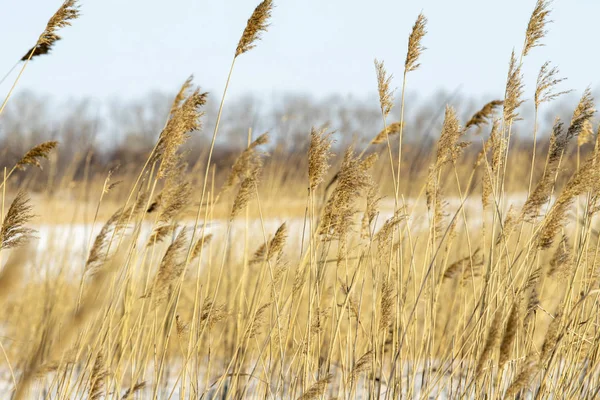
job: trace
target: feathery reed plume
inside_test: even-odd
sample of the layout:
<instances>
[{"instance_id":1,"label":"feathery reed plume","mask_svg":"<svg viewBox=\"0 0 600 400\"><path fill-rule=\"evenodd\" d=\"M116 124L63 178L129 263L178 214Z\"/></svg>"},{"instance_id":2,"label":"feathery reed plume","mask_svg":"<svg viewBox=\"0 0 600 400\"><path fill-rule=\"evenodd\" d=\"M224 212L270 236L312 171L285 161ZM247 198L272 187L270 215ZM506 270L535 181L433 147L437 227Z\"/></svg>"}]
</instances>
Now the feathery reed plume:
<instances>
[{"instance_id":1,"label":"feathery reed plume","mask_svg":"<svg viewBox=\"0 0 600 400\"><path fill-rule=\"evenodd\" d=\"M393 216L386 220L374 237L374 241L378 242L378 251L380 256L385 256L386 249L388 249L393 237L393 233L396 226L406 219L406 215L405 215L398 209Z\"/></svg>"},{"instance_id":2,"label":"feathery reed plume","mask_svg":"<svg viewBox=\"0 0 600 400\"><path fill-rule=\"evenodd\" d=\"M584 122L582 129L579 135L578 136L577 145L580 147L584 145L593 141L593 137L594 133L592 121L588 120Z\"/></svg>"},{"instance_id":3,"label":"feathery reed plume","mask_svg":"<svg viewBox=\"0 0 600 400\"><path fill-rule=\"evenodd\" d=\"M560 311L556 313L556 314L550 324L546 333L540 354L540 364L544 365L547 362L560 338L560 330L562 319L562 315Z\"/></svg>"},{"instance_id":4,"label":"feathery reed plume","mask_svg":"<svg viewBox=\"0 0 600 400\"><path fill-rule=\"evenodd\" d=\"M189 90L192 86L193 79L193 75L190 75L183 84L174 99L171 106L169 113L170 116L173 116L176 111L181 107L182 103L186 97Z\"/></svg>"},{"instance_id":5,"label":"feathery reed plume","mask_svg":"<svg viewBox=\"0 0 600 400\"><path fill-rule=\"evenodd\" d=\"M315 383L304 392L297 400L311 400L321 398L324 394L326 390L328 385L331 381L334 375L330 374L324 378L320 380Z\"/></svg>"},{"instance_id":6,"label":"feathery reed plume","mask_svg":"<svg viewBox=\"0 0 600 400\"><path fill-rule=\"evenodd\" d=\"M555 167L557 163L560 159L566 148L571 137L567 135L566 131L563 129L564 125L559 118L556 118L553 126L553 130L550 139L550 147L548 153L548 169L552 175L555 171Z\"/></svg>"},{"instance_id":7,"label":"feathery reed plume","mask_svg":"<svg viewBox=\"0 0 600 400\"><path fill-rule=\"evenodd\" d=\"M189 323L184 323L181 318L180 315L176 315L176 328L177 334L180 339L189 331Z\"/></svg>"},{"instance_id":8,"label":"feathery reed plume","mask_svg":"<svg viewBox=\"0 0 600 400\"><path fill-rule=\"evenodd\" d=\"M518 65L514 50L513 49L511 56L505 94L504 107L504 120L507 125L518 119L519 115L517 110L524 101L521 98L524 86L522 80L521 65Z\"/></svg>"},{"instance_id":9,"label":"feathery reed plume","mask_svg":"<svg viewBox=\"0 0 600 400\"><path fill-rule=\"evenodd\" d=\"M346 151L338 176L338 182L331 196L326 203L319 230L320 234L327 236L327 239L340 238L350 229L352 222L352 217L355 212L355 201L362 190L368 187L371 178L368 172L377 158L374 153L363 160L354 155L353 147L349 147Z\"/></svg>"},{"instance_id":10,"label":"feathery reed plume","mask_svg":"<svg viewBox=\"0 0 600 400\"><path fill-rule=\"evenodd\" d=\"M521 299L519 294L516 300L514 301L505 327L500 346L500 352L498 366L499 370L501 370L507 361L510 359L512 351L512 347L516 337L520 318Z\"/></svg>"},{"instance_id":11,"label":"feathery reed plume","mask_svg":"<svg viewBox=\"0 0 600 400\"><path fill-rule=\"evenodd\" d=\"M381 285L380 308L381 316L379 326L379 331L381 332L387 330L390 325L391 325L394 313L393 307L395 303L394 288L392 283L384 279Z\"/></svg>"},{"instance_id":12,"label":"feathery reed plume","mask_svg":"<svg viewBox=\"0 0 600 400\"><path fill-rule=\"evenodd\" d=\"M492 356L494 349L496 345L500 339L501 331L502 313L500 309L495 312L493 321L489 329L484 347L478 361L476 369L476 379L479 380L483 371L485 365Z\"/></svg>"},{"instance_id":13,"label":"feathery reed plume","mask_svg":"<svg viewBox=\"0 0 600 400\"><path fill-rule=\"evenodd\" d=\"M571 178L567 183L546 217L539 232L539 248L546 249L552 244L557 232L562 228L566 219L567 213L575 197L580 195L589 190L597 190L600 172L594 165L594 157L587 160Z\"/></svg>"},{"instance_id":14,"label":"feathery reed plume","mask_svg":"<svg viewBox=\"0 0 600 400\"><path fill-rule=\"evenodd\" d=\"M148 297L153 296L157 305L166 300L172 287L183 272L185 267L185 253L187 238L187 228L182 228L176 237L174 241L170 244L163 257L160 264L151 289L151 293L147 293L144 297Z\"/></svg>"},{"instance_id":15,"label":"feathery reed plume","mask_svg":"<svg viewBox=\"0 0 600 400\"><path fill-rule=\"evenodd\" d=\"M108 374L106 370L105 362L102 353L98 353L91 373L90 378L89 399L94 400L98 400L102 397L105 390L104 387L104 381Z\"/></svg>"},{"instance_id":16,"label":"feathery reed plume","mask_svg":"<svg viewBox=\"0 0 600 400\"><path fill-rule=\"evenodd\" d=\"M32 213L32 207L28 198L24 191L19 191L10 206L4 218L0 232L0 250L18 247L26 243L35 231L24 226L35 216Z\"/></svg>"},{"instance_id":17,"label":"feathery reed plume","mask_svg":"<svg viewBox=\"0 0 600 400\"><path fill-rule=\"evenodd\" d=\"M523 52L523 56L527 56L534 47L544 46L540 42L545 36L547 34L546 25L551 22L548 18L551 10L549 8L551 1L547 0L538 0L530 18L526 32L526 37Z\"/></svg>"},{"instance_id":18,"label":"feathery reed plume","mask_svg":"<svg viewBox=\"0 0 600 400\"><path fill-rule=\"evenodd\" d=\"M20 170L24 170L27 165L33 165L41 169L43 169L39 161L40 158L48 158L48 154L58 145L58 141L49 141L40 144L34 147L27 152L17 163L15 167Z\"/></svg>"},{"instance_id":19,"label":"feathery reed plume","mask_svg":"<svg viewBox=\"0 0 600 400\"><path fill-rule=\"evenodd\" d=\"M179 160L177 156L177 152L179 148L189 137L190 133L201 129L202 125L200 118L205 114L199 110L206 102L208 94L206 92L202 93L198 87L175 109L159 137L154 158L162 157L157 176L159 178L163 178L178 164ZM190 85L189 81L185 81L181 90L185 92Z\"/></svg>"},{"instance_id":20,"label":"feathery reed plume","mask_svg":"<svg viewBox=\"0 0 600 400\"><path fill-rule=\"evenodd\" d=\"M486 124L493 119L494 113L495 110L505 103L501 100L494 100L484 105L479 111L474 114L466 124L464 129L466 130L474 126L479 127Z\"/></svg>"},{"instance_id":21,"label":"feathery reed plume","mask_svg":"<svg viewBox=\"0 0 600 400\"><path fill-rule=\"evenodd\" d=\"M421 43L423 38L427 32L426 30L427 18L421 12L412 28L412 31L409 37L407 54L405 62L405 72L415 71L420 65L418 60L422 52L426 49Z\"/></svg>"},{"instance_id":22,"label":"feathery reed plume","mask_svg":"<svg viewBox=\"0 0 600 400\"><path fill-rule=\"evenodd\" d=\"M554 90L555 86L566 80L566 78L557 78L559 71L557 67L550 68L550 62L545 62L540 69L537 80L534 101L535 107L538 108L543 103L552 101L564 94L570 93L571 90L556 92Z\"/></svg>"},{"instance_id":23,"label":"feathery reed plume","mask_svg":"<svg viewBox=\"0 0 600 400\"><path fill-rule=\"evenodd\" d=\"M373 353L371 349L362 356L356 361L347 380L349 383L356 382L358 378L361 373L370 371L372 367L372 355Z\"/></svg>"},{"instance_id":24,"label":"feathery reed plume","mask_svg":"<svg viewBox=\"0 0 600 400\"><path fill-rule=\"evenodd\" d=\"M126 227L126 223L125 218L126 212L121 208L112 215L103 226L94 241L86 262L85 271L89 271L96 272L105 262L109 256L107 253L110 240L114 233L117 233Z\"/></svg>"},{"instance_id":25,"label":"feathery reed plume","mask_svg":"<svg viewBox=\"0 0 600 400\"><path fill-rule=\"evenodd\" d=\"M312 193L324 180L324 177L327 173L330 167L329 161L332 155L331 150L332 142L331 138L332 132L327 132L326 128L319 129L311 128L310 141L308 153L308 165L309 187Z\"/></svg>"},{"instance_id":26,"label":"feathery reed plume","mask_svg":"<svg viewBox=\"0 0 600 400\"><path fill-rule=\"evenodd\" d=\"M203 247L209 245L214 235L210 234L205 234L205 235L196 241L192 251L191 260L193 260L200 256L200 253Z\"/></svg>"},{"instance_id":27,"label":"feathery reed plume","mask_svg":"<svg viewBox=\"0 0 600 400\"><path fill-rule=\"evenodd\" d=\"M252 142L237 158L232 166L225 183L221 189L221 193L225 192L235 185L237 181L242 181L249 176L249 171L252 171L259 160L261 154L255 149L259 146L268 143L269 139L269 133L264 133Z\"/></svg>"},{"instance_id":28,"label":"feathery reed plume","mask_svg":"<svg viewBox=\"0 0 600 400\"><path fill-rule=\"evenodd\" d=\"M385 128L381 130L378 134L369 144L378 144L385 143L388 137L400 133L401 127L403 127L403 123L399 121L390 124Z\"/></svg>"},{"instance_id":29,"label":"feathery reed plume","mask_svg":"<svg viewBox=\"0 0 600 400\"><path fill-rule=\"evenodd\" d=\"M259 263L264 261L267 262L271 260L275 256L279 255L284 248L288 233L285 221L277 230L273 238L268 242L268 246L265 242L258 248L250 262L250 264L254 264Z\"/></svg>"},{"instance_id":30,"label":"feathery reed plume","mask_svg":"<svg viewBox=\"0 0 600 400\"><path fill-rule=\"evenodd\" d=\"M472 255L462 258L454 262L444 270L443 279L452 279L458 276L463 276L468 268L471 266L471 260L473 260L474 267L483 262L482 258L480 256L480 250L481 249L477 248Z\"/></svg>"},{"instance_id":31,"label":"feathery reed plume","mask_svg":"<svg viewBox=\"0 0 600 400\"><path fill-rule=\"evenodd\" d=\"M558 245L550 261L549 266L547 273L547 277L552 277L558 274L559 278L566 278L571 270L572 264L573 263L572 259L571 248L568 244L568 239L566 235L563 235L561 240Z\"/></svg>"},{"instance_id":32,"label":"feathery reed plume","mask_svg":"<svg viewBox=\"0 0 600 400\"><path fill-rule=\"evenodd\" d=\"M168 179L165 187L157 200L160 206L160 211L158 217L158 225L154 230L148 241L147 246L151 246L163 240L168 234L172 232L174 219L182 212L189 203L192 191L191 186L188 182L179 182L175 178Z\"/></svg>"},{"instance_id":33,"label":"feathery reed plume","mask_svg":"<svg viewBox=\"0 0 600 400\"><path fill-rule=\"evenodd\" d=\"M366 238L370 237L371 233L371 225L375 218L377 214L378 210L377 210L379 202L382 199L380 198L377 186L373 180L368 186L367 194L366 199L366 207L365 212L363 216L362 223L361 237Z\"/></svg>"},{"instance_id":34,"label":"feathery reed plume","mask_svg":"<svg viewBox=\"0 0 600 400\"><path fill-rule=\"evenodd\" d=\"M576 109L575 110L569 127L567 133L568 138L571 138L580 134L584 128L587 122L591 120L597 111L594 107L594 99L591 92L591 90L588 86L584 92Z\"/></svg>"},{"instance_id":35,"label":"feathery reed plume","mask_svg":"<svg viewBox=\"0 0 600 400\"><path fill-rule=\"evenodd\" d=\"M261 39L262 32L266 32L269 25L267 20L271 17L271 13L274 6L272 0L264 0L257 6L249 19L236 48L235 57L237 57L255 47L255 42Z\"/></svg>"},{"instance_id":36,"label":"feathery reed plume","mask_svg":"<svg viewBox=\"0 0 600 400\"><path fill-rule=\"evenodd\" d=\"M257 187L263 164L261 157L256 157L254 163L249 167L251 168L247 173L247 175L241 183L237 194L234 201L230 215L230 220L232 220L246 207Z\"/></svg>"},{"instance_id":37,"label":"feathery reed plume","mask_svg":"<svg viewBox=\"0 0 600 400\"><path fill-rule=\"evenodd\" d=\"M127 390L121 398L121 400L128 400L132 399L136 392L137 392L141 390L146 387L146 383L147 382L143 381L137 383L131 388Z\"/></svg>"},{"instance_id":38,"label":"feathery reed plume","mask_svg":"<svg viewBox=\"0 0 600 400\"><path fill-rule=\"evenodd\" d=\"M388 75L384 65L383 61L379 62L376 58L374 61L377 77L378 91L381 111L385 118L388 116L393 106L394 97L393 92L394 90L390 88L391 81L394 75Z\"/></svg>"},{"instance_id":39,"label":"feathery reed plume","mask_svg":"<svg viewBox=\"0 0 600 400\"><path fill-rule=\"evenodd\" d=\"M511 399L515 397L521 390L527 387L532 379L538 371L539 366L535 359L531 356L528 356L525 363L516 377L512 382L506 392L504 398L507 399Z\"/></svg>"},{"instance_id":40,"label":"feathery reed plume","mask_svg":"<svg viewBox=\"0 0 600 400\"><path fill-rule=\"evenodd\" d=\"M461 128L454 108L447 106L446 108L444 121L440 138L438 142L436 155L435 170L436 174L442 166L449 162L456 162L465 147L469 145L469 142L460 142L459 140L464 131Z\"/></svg>"},{"instance_id":41,"label":"feathery reed plume","mask_svg":"<svg viewBox=\"0 0 600 400\"><path fill-rule=\"evenodd\" d=\"M259 307L254 316L250 321L249 325L246 331L246 339L252 339L259 335L261 329L266 321L267 312L270 307L272 303L268 302Z\"/></svg>"},{"instance_id":42,"label":"feathery reed plume","mask_svg":"<svg viewBox=\"0 0 600 400\"><path fill-rule=\"evenodd\" d=\"M49 20L45 29L38 39L37 43L21 58L21 61L25 61L34 57L46 54L48 54L56 42L62 38L55 33L59 29L71 25L71 21L78 18L80 16L79 7L76 0L66 0Z\"/></svg>"},{"instance_id":43,"label":"feathery reed plume","mask_svg":"<svg viewBox=\"0 0 600 400\"><path fill-rule=\"evenodd\" d=\"M210 301L204 302L204 304L200 313L200 322L205 324L209 330L217 323L227 318L228 314L226 307L223 305L214 304Z\"/></svg>"}]
</instances>

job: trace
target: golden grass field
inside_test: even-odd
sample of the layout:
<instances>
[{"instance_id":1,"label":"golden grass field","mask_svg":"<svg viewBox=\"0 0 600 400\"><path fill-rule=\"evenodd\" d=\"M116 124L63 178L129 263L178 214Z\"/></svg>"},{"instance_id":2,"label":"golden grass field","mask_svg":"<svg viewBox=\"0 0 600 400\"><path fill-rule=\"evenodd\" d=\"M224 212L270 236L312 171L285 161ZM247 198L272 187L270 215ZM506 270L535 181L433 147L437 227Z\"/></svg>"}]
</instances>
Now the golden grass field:
<instances>
[{"instance_id":1,"label":"golden grass field","mask_svg":"<svg viewBox=\"0 0 600 400\"><path fill-rule=\"evenodd\" d=\"M53 180L51 172L36 169L61 148L57 142L43 142L26 153L17 164L3 170L0 242L0 397L15 399L328 399L332 398L535 399L600 399L599 310L600 238L596 216L600 208L600 136L594 132L594 100L589 89L584 90L570 121L556 120L549 139L539 138L537 112L561 95L559 71L548 63L541 66L534 93L528 93L535 108L532 147L515 149L512 134L525 94L521 67L544 39L551 11L547 0L536 0L521 49L510 56L504 99L488 102L470 120L460 121L454 108L447 107L437 146L416 179L408 180L407 148L404 143L404 91L425 47L427 19L419 14L409 36L400 94L395 96L392 79L382 62L374 61L381 113L381 130L365 148L351 147L334 156L331 130L322 126L305 133L311 142L307 152L287 160L272 157L268 134L248 133L248 144L229 168L216 170L213 155L227 89L222 94L219 116L204 158L192 167L182 161L187 138L201 130L206 95L188 79L174 96L170 115L144 165L129 166L127 175L116 172L81 179ZM80 15L76 0L67 0L50 20L38 41L23 58L19 75L0 108L0 116L32 57L45 56L58 39L57 33ZM241 66L238 62L267 32L273 1L263 0L250 17L234 54L227 85ZM32 191L25 181L33 173L46 189ZM402 109L400 122L387 120L395 103ZM536 145L548 141L542 153Z\"/></svg>"}]
</instances>

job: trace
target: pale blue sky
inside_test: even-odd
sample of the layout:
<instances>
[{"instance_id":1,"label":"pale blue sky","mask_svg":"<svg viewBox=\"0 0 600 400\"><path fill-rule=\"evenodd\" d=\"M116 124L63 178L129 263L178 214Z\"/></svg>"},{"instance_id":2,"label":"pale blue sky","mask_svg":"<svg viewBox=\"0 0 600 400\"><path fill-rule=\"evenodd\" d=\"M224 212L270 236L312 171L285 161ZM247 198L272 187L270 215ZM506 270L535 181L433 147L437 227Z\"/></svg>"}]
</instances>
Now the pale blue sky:
<instances>
[{"instance_id":1,"label":"pale blue sky","mask_svg":"<svg viewBox=\"0 0 600 400\"><path fill-rule=\"evenodd\" d=\"M409 89L426 95L440 89L452 90L461 85L463 95L502 95L511 48L520 50L527 22L536 0L404 0L277 0L271 27L257 48L239 58L231 86L231 96L250 93L264 97L289 91L305 93L320 97L332 94L363 96L376 93L373 57L384 60L388 69L398 77L394 84L399 87L408 34L416 17L421 9L429 19L428 34L424 40L427 50L421 58L422 67L410 75ZM120 98L137 98L152 90L174 92L189 74L194 74L196 83L216 94L221 92L235 47L247 20L259 0L169 0L86 0L81 5L82 17L59 33L63 37L50 56L38 57L28 67L18 90L31 89L61 99L73 97ZM555 0L549 34L544 40L547 46L535 49L525 62L527 98L531 96L538 69L544 61L551 60L568 79L567 86L580 92L587 86L598 87L597 27L600 4L599 0ZM60 0L0 0L0 36L2 40L0 77L10 68L36 40L47 20L60 4ZM0 88L0 93L7 93L8 79Z\"/></svg>"}]
</instances>

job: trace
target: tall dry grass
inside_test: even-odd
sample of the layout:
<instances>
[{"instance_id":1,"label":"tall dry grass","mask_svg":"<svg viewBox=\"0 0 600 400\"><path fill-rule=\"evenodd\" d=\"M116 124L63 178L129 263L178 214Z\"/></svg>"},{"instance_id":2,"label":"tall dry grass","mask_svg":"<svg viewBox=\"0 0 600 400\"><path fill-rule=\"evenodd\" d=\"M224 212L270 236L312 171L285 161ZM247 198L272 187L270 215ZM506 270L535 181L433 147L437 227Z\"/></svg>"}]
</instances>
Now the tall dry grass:
<instances>
[{"instance_id":1,"label":"tall dry grass","mask_svg":"<svg viewBox=\"0 0 600 400\"><path fill-rule=\"evenodd\" d=\"M229 170L217 171L212 159L227 90L234 73L231 65L207 157L190 169L182 155L189 135L200 130L207 95L187 80L175 96L169 116L146 162L124 183L114 182L112 170L101 183L85 179L81 184L91 212L84 219L90 228L82 258L69 253L78 233L74 231L56 247L36 247L33 215L44 209L45 197L29 198L11 178L13 171L40 164L58 145L52 141L35 147L3 175L0 241L0 299L2 314L0 341L0 388L5 398L124 398L289 398L306 399L329 398L596 398L600 394L598 313L600 236L598 229L600 158L597 133L593 150L581 152L581 146L591 147L595 109L590 90L585 90L570 122L555 121L544 160L535 160L537 149L517 150L512 132L528 92L522 66L547 33L550 2L538 0L527 27L522 52L513 51L509 61L505 98L488 102L466 122L448 105L439 139L422 179L411 179L403 160L404 93L409 72L416 73L426 40L426 17L420 14L409 35L402 87L400 121L386 121L394 101L391 76L379 60L375 64L383 127L362 153L350 147L337 160L332 152L333 131L323 126L306 133L310 144L301 161L268 163L268 135L249 132L247 145ZM236 48L233 60L253 49L268 27L273 3L265 0L254 10ZM562 95L557 69L543 64L534 90L536 137L538 108ZM65 2L27 58L45 54L58 38L54 31L79 15L74 1ZM507 189L515 177L525 182L522 200ZM292 176L297 189L291 192L282 184ZM564 168L574 156L578 159L574 170Z\"/></svg>"}]
</instances>

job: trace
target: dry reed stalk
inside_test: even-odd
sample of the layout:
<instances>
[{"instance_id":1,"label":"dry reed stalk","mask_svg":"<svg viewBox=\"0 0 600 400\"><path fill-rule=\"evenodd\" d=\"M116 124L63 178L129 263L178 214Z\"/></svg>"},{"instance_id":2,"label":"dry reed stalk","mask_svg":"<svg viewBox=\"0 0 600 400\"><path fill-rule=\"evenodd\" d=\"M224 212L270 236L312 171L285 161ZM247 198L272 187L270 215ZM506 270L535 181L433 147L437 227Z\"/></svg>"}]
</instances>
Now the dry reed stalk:
<instances>
[{"instance_id":1,"label":"dry reed stalk","mask_svg":"<svg viewBox=\"0 0 600 400\"><path fill-rule=\"evenodd\" d=\"M450 162L456 162L465 147L466 147L471 143L467 142L461 142L460 139L464 131L461 128L455 111L452 107L448 106L446 108L444 121L437 147L435 162L435 173L439 172L442 166Z\"/></svg>"},{"instance_id":2,"label":"dry reed stalk","mask_svg":"<svg viewBox=\"0 0 600 400\"><path fill-rule=\"evenodd\" d=\"M495 110L505 103L501 100L494 100L484 105L479 111L478 111L473 115L465 125L465 130L466 130L474 126L479 127L486 124L490 121L493 121L494 115Z\"/></svg>"},{"instance_id":3,"label":"dry reed stalk","mask_svg":"<svg viewBox=\"0 0 600 400\"><path fill-rule=\"evenodd\" d=\"M261 34L267 31L268 25L269 27L268 21L271 16L271 13L274 6L272 0L264 0L257 6L249 19L236 48L235 57L237 57L255 47L255 42L261 39Z\"/></svg>"},{"instance_id":4,"label":"dry reed stalk","mask_svg":"<svg viewBox=\"0 0 600 400\"><path fill-rule=\"evenodd\" d=\"M312 193L324 181L324 177L327 173L330 167L330 159L332 155L331 151L332 141L331 136L333 132L328 132L326 128L316 129L312 127L310 135L310 141L308 153L308 165L309 187Z\"/></svg>"},{"instance_id":5,"label":"dry reed stalk","mask_svg":"<svg viewBox=\"0 0 600 400\"><path fill-rule=\"evenodd\" d=\"M563 236L552 257L549 264L549 267L547 271L547 277L553 277L556 275L558 275L560 279L565 278L570 275L570 272L572 268L573 261L572 259L571 248L568 244L568 239L566 235Z\"/></svg>"},{"instance_id":6,"label":"dry reed stalk","mask_svg":"<svg viewBox=\"0 0 600 400\"><path fill-rule=\"evenodd\" d=\"M174 227L174 221L178 215L180 215L189 204L191 198L192 190L191 186L188 182L180 181L179 178L168 179L165 187L158 197L156 201L149 209L155 209L157 203L160 207L160 211L157 219L158 225L154 230L148 241L147 246L151 246L163 240L167 235L171 233Z\"/></svg>"},{"instance_id":7,"label":"dry reed stalk","mask_svg":"<svg viewBox=\"0 0 600 400\"><path fill-rule=\"evenodd\" d=\"M422 53L426 49L421 43L423 38L427 32L426 29L427 19L421 12L413 26L412 31L409 37L407 54L405 62L405 71L408 72L416 70L420 65L418 60Z\"/></svg>"},{"instance_id":8,"label":"dry reed stalk","mask_svg":"<svg viewBox=\"0 0 600 400\"><path fill-rule=\"evenodd\" d=\"M35 230L24 226L35 216L32 213L32 207L28 198L24 191L19 191L10 206L4 218L0 232L0 250L4 250L18 247L26 243L32 236Z\"/></svg>"},{"instance_id":9,"label":"dry reed stalk","mask_svg":"<svg viewBox=\"0 0 600 400\"><path fill-rule=\"evenodd\" d=\"M549 5L551 4L551 0L537 0L536 4L529 21L527 28L524 48L522 54L526 57L533 48L543 46L540 42L547 34L546 25L552 21L548 20L550 12Z\"/></svg>"},{"instance_id":10,"label":"dry reed stalk","mask_svg":"<svg viewBox=\"0 0 600 400\"><path fill-rule=\"evenodd\" d=\"M182 85L179 90L173 101L169 113L169 117L173 117L176 112L181 106L183 102L187 96L190 89L193 85L193 75L190 75Z\"/></svg>"},{"instance_id":11,"label":"dry reed stalk","mask_svg":"<svg viewBox=\"0 0 600 400\"><path fill-rule=\"evenodd\" d=\"M381 112L384 117L388 116L393 106L394 97L393 93L395 89L391 89L390 85L393 77L393 75L388 75L384 65L383 61L379 62L376 58L374 61L377 77L378 90L380 105Z\"/></svg>"}]
</instances>

